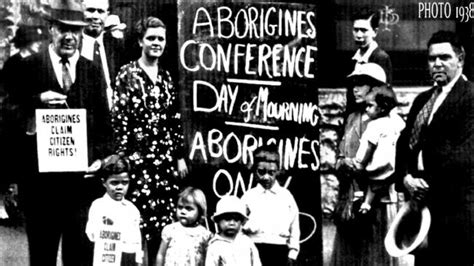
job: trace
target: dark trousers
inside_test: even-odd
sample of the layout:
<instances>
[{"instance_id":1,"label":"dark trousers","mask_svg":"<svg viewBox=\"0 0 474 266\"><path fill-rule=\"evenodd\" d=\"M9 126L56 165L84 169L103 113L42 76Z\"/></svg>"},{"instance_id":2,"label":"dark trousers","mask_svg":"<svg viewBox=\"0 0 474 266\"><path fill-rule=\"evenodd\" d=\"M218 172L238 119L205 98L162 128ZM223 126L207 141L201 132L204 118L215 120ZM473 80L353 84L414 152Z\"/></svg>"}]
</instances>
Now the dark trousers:
<instances>
[{"instance_id":1,"label":"dark trousers","mask_svg":"<svg viewBox=\"0 0 474 266\"><path fill-rule=\"evenodd\" d=\"M256 243L256 246L258 250L261 262L262 262L262 266L286 266L288 261L288 256L289 250L287 246L286 245L282 245L266 244Z\"/></svg>"},{"instance_id":2,"label":"dark trousers","mask_svg":"<svg viewBox=\"0 0 474 266\"><path fill-rule=\"evenodd\" d=\"M155 265L156 259L161 241L161 239L160 235L149 240L145 240L146 250L145 256L147 256L147 258L143 258L148 260L148 265Z\"/></svg>"},{"instance_id":3,"label":"dark trousers","mask_svg":"<svg viewBox=\"0 0 474 266\"><path fill-rule=\"evenodd\" d=\"M22 182L23 190L23 199L25 210L25 220L31 266L55 266L56 262L60 240L62 241L62 260L64 266L87 265L92 265L93 245L88 239L85 230L89 206L92 200L96 195L91 194L91 190L85 182L82 173L34 173Z\"/></svg>"},{"instance_id":4,"label":"dark trousers","mask_svg":"<svg viewBox=\"0 0 474 266\"><path fill-rule=\"evenodd\" d=\"M121 263L120 265L123 266L135 266L137 265L136 260L136 254L134 253L126 253L122 252Z\"/></svg>"}]
</instances>

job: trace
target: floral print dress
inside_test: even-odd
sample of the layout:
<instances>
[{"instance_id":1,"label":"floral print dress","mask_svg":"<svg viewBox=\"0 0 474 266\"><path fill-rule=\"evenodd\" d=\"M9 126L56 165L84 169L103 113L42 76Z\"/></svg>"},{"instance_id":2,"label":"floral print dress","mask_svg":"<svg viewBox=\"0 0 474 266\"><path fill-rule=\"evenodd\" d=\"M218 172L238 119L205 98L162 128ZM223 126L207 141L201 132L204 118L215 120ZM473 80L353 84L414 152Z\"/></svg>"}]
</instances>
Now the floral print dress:
<instances>
[{"instance_id":1,"label":"floral print dress","mask_svg":"<svg viewBox=\"0 0 474 266\"><path fill-rule=\"evenodd\" d=\"M140 226L146 239L160 236L160 232L164 226L173 222L175 204L179 190L177 182L177 159L182 157L183 137L178 108L177 92L171 79L170 73L159 67L157 82L153 82L139 65L137 60L121 67L116 79L114 94L114 104L112 110L112 123L114 130L117 152L123 152L130 160L131 169L130 178L129 198L140 211L142 218Z\"/></svg>"}]
</instances>

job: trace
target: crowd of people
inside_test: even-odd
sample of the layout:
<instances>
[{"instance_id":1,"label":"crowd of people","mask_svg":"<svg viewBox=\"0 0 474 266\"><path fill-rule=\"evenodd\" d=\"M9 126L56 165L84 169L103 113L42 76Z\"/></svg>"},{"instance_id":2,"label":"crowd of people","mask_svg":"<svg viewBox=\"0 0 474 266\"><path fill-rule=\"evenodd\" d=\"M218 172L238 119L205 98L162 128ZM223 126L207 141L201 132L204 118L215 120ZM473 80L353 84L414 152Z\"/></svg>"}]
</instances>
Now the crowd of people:
<instances>
[{"instance_id":1,"label":"crowd of people","mask_svg":"<svg viewBox=\"0 0 474 266\"><path fill-rule=\"evenodd\" d=\"M108 0L85 0L81 3L72 1L52 1L47 20L50 28L21 25L13 42L20 51L8 60L2 72L2 88L7 96L7 144L20 143L22 149L13 149L12 159L21 158L26 168L6 170L10 176L17 173L21 192L20 201L24 214L31 265L55 265L60 242L63 265L103 265L107 251L114 251L118 265L296 265L300 249L299 210L292 194L276 181L281 169L278 148L273 145L263 145L253 152L253 172L258 184L240 198L224 195L217 204L212 220L218 227L215 235L209 230L206 195L197 187L183 187L182 179L189 175L185 158L177 87L160 60L167 45L166 26L160 19L153 16L142 18L133 26L141 52L138 58L128 58L123 37L124 24L111 14ZM398 265L398 260L385 251L383 240L397 211L397 191L406 193L408 198L429 207L432 217L427 248L416 254L415 265L472 265L474 261L474 214L473 164L474 86L462 73L466 53L454 32L441 31L434 34L428 42L428 69L435 86L417 96L405 122L397 112L397 99L392 87L393 77L390 57L375 41L379 20L378 13L366 12L353 16L353 37L358 48L352 59L355 65L347 78L347 110L335 168L340 182L339 199L335 212L337 232L331 265ZM89 167L86 172L39 172L38 168L35 109L86 108ZM25 79L15 78L20 70ZM51 42L41 48L48 38Z\"/></svg>"},{"instance_id":2,"label":"crowd of people","mask_svg":"<svg viewBox=\"0 0 474 266\"><path fill-rule=\"evenodd\" d=\"M434 84L432 88L420 94L416 97L405 122L397 113L397 99L391 86L392 80L391 60L387 53L380 48L374 39L377 34L379 18L377 12L362 12L353 16L353 36L358 49L353 57L354 69L347 79L347 111L337 157L336 170L340 184L338 202L335 209L334 218L337 227L331 265L399 265L399 258L390 256L384 245L384 240L397 212L397 191L404 194L415 212L421 212L425 206L431 214L431 223L425 240L426 246L415 247L415 265L472 265L474 261L474 221L473 186L474 182L472 154L474 137L473 126L473 84L462 74L466 55L459 37L452 31L439 31L433 34L428 42L428 70ZM400 229L395 240L399 250L408 249L405 239L417 237L416 233L425 221L411 220L412 232L405 228Z\"/></svg>"},{"instance_id":3,"label":"crowd of people","mask_svg":"<svg viewBox=\"0 0 474 266\"><path fill-rule=\"evenodd\" d=\"M11 138L19 138L24 147L21 152L25 165L17 181L20 187L20 205L24 215L31 265L55 265L60 243L63 265L104 265L113 261L118 265L294 265L299 251L299 231L298 208L290 192L276 183L280 167L280 159L276 146L263 146L255 152L255 174L260 185L241 198L226 196L219 201L212 219L217 226L216 234L211 233L207 219L207 198L200 189L192 187L184 188L182 180L188 173L183 148L183 136L176 86L170 74L159 61L167 45L165 24L157 17L143 17L133 26L141 52L138 59L125 58L125 43L117 31L124 30L124 25L107 25L110 9L108 0L85 0L83 4L73 1L52 1L48 16L50 43L40 50L37 42L47 39L44 29L36 26L20 26L17 36L20 52L9 60L4 70L2 85L7 93L11 112L15 114L8 126ZM40 172L38 168L35 109L81 108L86 109L89 166L86 172ZM16 80L12 74L20 70L28 79ZM271 226L274 220L280 220L277 226ZM279 209L289 209L281 214Z\"/></svg>"}]
</instances>

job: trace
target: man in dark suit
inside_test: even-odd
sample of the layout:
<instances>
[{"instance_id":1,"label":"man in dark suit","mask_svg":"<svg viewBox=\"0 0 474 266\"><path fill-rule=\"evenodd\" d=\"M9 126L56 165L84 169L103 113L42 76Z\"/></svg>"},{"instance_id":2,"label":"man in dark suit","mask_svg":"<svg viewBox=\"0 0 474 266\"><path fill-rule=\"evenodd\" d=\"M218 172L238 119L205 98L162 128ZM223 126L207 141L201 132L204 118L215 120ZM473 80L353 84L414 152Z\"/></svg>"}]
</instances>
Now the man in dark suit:
<instances>
[{"instance_id":1,"label":"man in dark suit","mask_svg":"<svg viewBox=\"0 0 474 266\"><path fill-rule=\"evenodd\" d=\"M109 14L109 0L84 0L85 9L84 13L85 19L88 23L84 30L81 52L81 55L92 61L98 65L104 74L103 76L107 85L107 95L109 108L111 108L112 102L112 88L114 85L115 78L120 67L126 63L126 54L124 51L124 40L113 36L110 31L105 31L105 22Z\"/></svg>"},{"instance_id":2,"label":"man in dark suit","mask_svg":"<svg viewBox=\"0 0 474 266\"><path fill-rule=\"evenodd\" d=\"M352 58L354 65L371 62L380 65L386 73L388 85L392 83L392 67L389 55L381 48L380 48L375 40L378 30L380 17L378 12L372 12L367 10L363 10L357 13L352 17L353 25L353 37L358 49Z\"/></svg>"},{"instance_id":3,"label":"man in dark suit","mask_svg":"<svg viewBox=\"0 0 474 266\"><path fill-rule=\"evenodd\" d=\"M64 265L84 265L92 261L92 246L85 234L85 225L87 221L87 210L92 200L102 194L100 182L84 178L84 172L58 172L40 173L38 169L38 159L36 155L36 127L34 117L35 109L66 108L86 108L89 164L98 159L106 157L110 150L108 144L111 138L110 119L99 69L90 61L81 56L78 49L83 27L88 24L84 22L82 6L79 0L69 0L67 1L52 1L49 19L50 25L51 43L47 49L23 61L23 78L19 82L23 95L19 96L20 104L26 123L25 129L29 136L24 162L29 170L29 176L21 183L25 209L25 217L31 265L56 265L56 261L60 239L62 243L62 257Z\"/></svg>"},{"instance_id":4,"label":"man in dark suit","mask_svg":"<svg viewBox=\"0 0 474 266\"><path fill-rule=\"evenodd\" d=\"M399 140L397 154L397 171L400 175L400 180L413 199L420 201L427 205L431 212L432 218L431 226L428 237L428 249L416 254L415 265L473 265L474 261L474 110L474 85L462 74L465 55L464 50L457 36L451 32L441 31L434 34L428 42L428 63L430 75L436 84L433 88L418 95L414 101L407 118L406 127Z\"/></svg>"}]
</instances>

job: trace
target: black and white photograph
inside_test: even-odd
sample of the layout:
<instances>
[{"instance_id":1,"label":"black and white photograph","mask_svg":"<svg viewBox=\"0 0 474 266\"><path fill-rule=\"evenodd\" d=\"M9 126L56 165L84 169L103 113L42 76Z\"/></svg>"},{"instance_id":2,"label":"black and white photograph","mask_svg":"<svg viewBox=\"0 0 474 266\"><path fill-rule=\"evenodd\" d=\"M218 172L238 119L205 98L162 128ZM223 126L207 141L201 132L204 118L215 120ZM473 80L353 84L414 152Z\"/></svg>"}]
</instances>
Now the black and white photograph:
<instances>
[{"instance_id":1,"label":"black and white photograph","mask_svg":"<svg viewBox=\"0 0 474 266\"><path fill-rule=\"evenodd\" d=\"M414 266L435 265L474 266L474 3L469 0L292 0L0 0L0 235L0 266Z\"/></svg>"}]
</instances>

